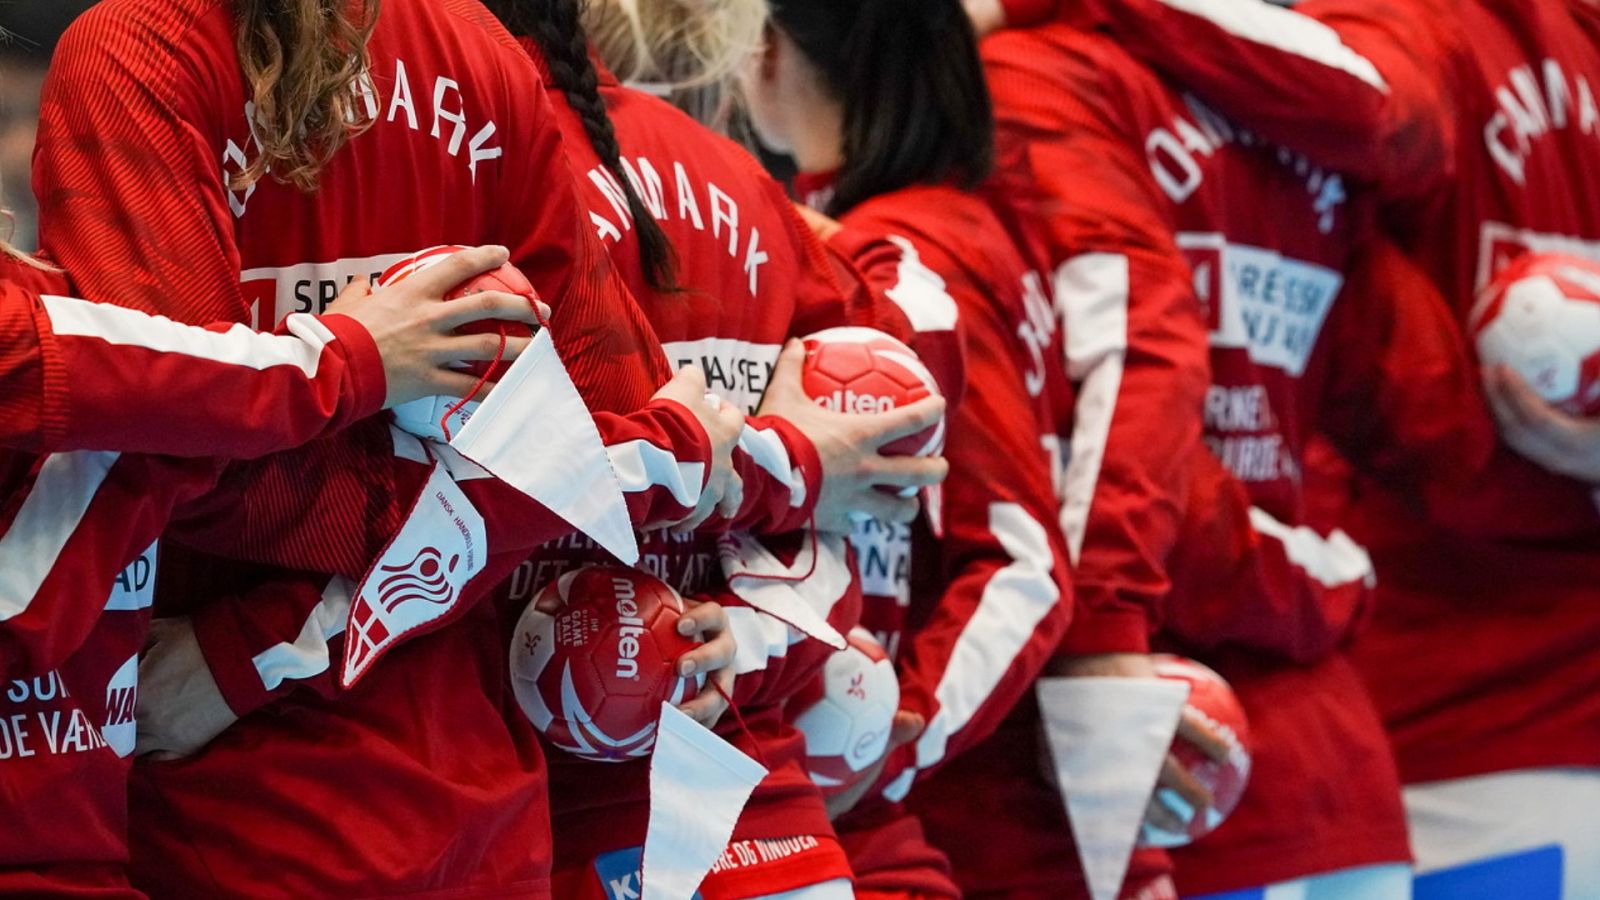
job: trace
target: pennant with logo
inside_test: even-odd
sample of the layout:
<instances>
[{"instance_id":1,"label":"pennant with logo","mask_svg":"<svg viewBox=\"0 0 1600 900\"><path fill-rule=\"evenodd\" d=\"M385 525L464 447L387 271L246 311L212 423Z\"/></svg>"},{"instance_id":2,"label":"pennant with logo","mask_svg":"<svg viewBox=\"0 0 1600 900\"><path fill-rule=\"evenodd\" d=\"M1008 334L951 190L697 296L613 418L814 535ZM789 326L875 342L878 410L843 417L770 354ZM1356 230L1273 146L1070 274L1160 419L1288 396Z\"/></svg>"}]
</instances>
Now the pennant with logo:
<instances>
[{"instance_id":1,"label":"pennant with logo","mask_svg":"<svg viewBox=\"0 0 1600 900\"><path fill-rule=\"evenodd\" d=\"M358 682L385 653L404 640L442 625L460 605L463 588L487 564L488 546L483 518L443 466L437 463L401 529L363 579L350 606L341 682L346 689Z\"/></svg>"},{"instance_id":2,"label":"pennant with logo","mask_svg":"<svg viewBox=\"0 0 1600 900\"><path fill-rule=\"evenodd\" d=\"M1049 751L1074 834L1091 900L1116 900L1164 760L1170 748L1189 689L1185 683L1153 678L1078 677L1074 678L1040 678L1036 688Z\"/></svg>"}]
</instances>

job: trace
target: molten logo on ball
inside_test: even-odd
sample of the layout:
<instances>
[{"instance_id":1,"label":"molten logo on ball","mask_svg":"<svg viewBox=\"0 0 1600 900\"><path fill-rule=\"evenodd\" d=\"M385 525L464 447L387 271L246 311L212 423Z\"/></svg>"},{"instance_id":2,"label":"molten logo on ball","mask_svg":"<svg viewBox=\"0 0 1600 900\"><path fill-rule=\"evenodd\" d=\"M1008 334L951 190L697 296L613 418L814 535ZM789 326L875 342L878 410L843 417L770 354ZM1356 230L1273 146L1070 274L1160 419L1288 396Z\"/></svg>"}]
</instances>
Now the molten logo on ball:
<instances>
[{"instance_id":1,"label":"molten logo on ball","mask_svg":"<svg viewBox=\"0 0 1600 900\"><path fill-rule=\"evenodd\" d=\"M1172 753L1178 761L1212 796L1212 804L1203 816L1193 816L1185 833L1177 834L1146 827L1140 845L1174 848L1192 842L1218 827L1237 806L1248 782L1251 760L1249 727L1244 711L1232 689L1216 672L1194 660L1170 655L1155 655L1153 661L1157 674L1163 678L1185 682L1191 687L1185 712L1199 718L1229 746L1226 761L1217 762L1182 737L1173 739Z\"/></svg>"},{"instance_id":2,"label":"molten logo on ball","mask_svg":"<svg viewBox=\"0 0 1600 900\"><path fill-rule=\"evenodd\" d=\"M1472 327L1481 361L1486 365L1506 365L1518 373L1544 400L1576 416L1600 416L1600 265L1586 260L1556 255L1526 255L1500 272L1481 295L1472 317Z\"/></svg>"},{"instance_id":3,"label":"molten logo on ball","mask_svg":"<svg viewBox=\"0 0 1600 900\"><path fill-rule=\"evenodd\" d=\"M818 677L789 701L785 717L805 736L807 771L824 795L831 796L854 786L885 753L894 716L899 704L899 686L892 662L871 633L857 626L849 634L847 647L831 655Z\"/></svg>"},{"instance_id":4,"label":"molten logo on ball","mask_svg":"<svg viewBox=\"0 0 1600 900\"><path fill-rule=\"evenodd\" d=\"M571 754L598 761L620 762L647 756L654 745L661 702L679 704L691 698L703 683L703 675L685 679L677 674L678 656L696 646L696 641L677 634L677 623L685 608L682 600L669 586L646 573L620 566L591 566L569 573L541 590L523 613L511 645L511 679L518 702L537 730L553 745ZM553 599L561 607L552 615L536 607Z\"/></svg>"}]
</instances>

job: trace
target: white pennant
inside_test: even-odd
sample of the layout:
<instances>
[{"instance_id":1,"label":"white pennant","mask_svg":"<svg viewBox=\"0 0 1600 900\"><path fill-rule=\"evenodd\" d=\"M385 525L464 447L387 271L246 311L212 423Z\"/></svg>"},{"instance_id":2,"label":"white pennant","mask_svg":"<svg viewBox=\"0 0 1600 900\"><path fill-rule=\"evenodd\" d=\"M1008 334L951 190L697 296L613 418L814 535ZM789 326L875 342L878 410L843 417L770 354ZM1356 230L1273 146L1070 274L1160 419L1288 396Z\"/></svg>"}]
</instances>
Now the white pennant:
<instances>
[{"instance_id":1,"label":"white pennant","mask_svg":"<svg viewBox=\"0 0 1600 900\"><path fill-rule=\"evenodd\" d=\"M835 604L850 588L852 580L844 536L814 532L807 539L792 564L785 565L757 537L743 533L730 533L719 539L718 552L723 573L733 593L754 608L787 624L804 634L837 649L847 646L844 637L828 623L827 616Z\"/></svg>"},{"instance_id":2,"label":"white pennant","mask_svg":"<svg viewBox=\"0 0 1600 900\"><path fill-rule=\"evenodd\" d=\"M1092 900L1116 900L1163 762L1171 745L1190 688L1181 682L1141 678L1081 677L1040 679L1036 686L1044 730Z\"/></svg>"},{"instance_id":3,"label":"white pennant","mask_svg":"<svg viewBox=\"0 0 1600 900\"><path fill-rule=\"evenodd\" d=\"M641 870L640 900L681 900L692 896L728 845L737 822L753 790L769 774L767 769L671 705L664 702L650 768L650 806Z\"/></svg>"},{"instance_id":4,"label":"white pennant","mask_svg":"<svg viewBox=\"0 0 1600 900\"><path fill-rule=\"evenodd\" d=\"M449 445L502 480L555 513L620 560L632 565L640 554L623 492L594 421L554 348L549 329L542 329Z\"/></svg>"}]
</instances>

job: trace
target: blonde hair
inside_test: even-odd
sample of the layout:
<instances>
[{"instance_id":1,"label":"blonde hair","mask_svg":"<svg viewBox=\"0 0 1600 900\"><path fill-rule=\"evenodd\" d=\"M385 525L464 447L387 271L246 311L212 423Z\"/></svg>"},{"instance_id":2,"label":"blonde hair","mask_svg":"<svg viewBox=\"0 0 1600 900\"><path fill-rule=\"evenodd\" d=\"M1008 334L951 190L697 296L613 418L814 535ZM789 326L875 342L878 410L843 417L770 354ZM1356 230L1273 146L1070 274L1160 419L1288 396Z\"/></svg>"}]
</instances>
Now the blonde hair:
<instances>
[{"instance_id":1,"label":"blonde hair","mask_svg":"<svg viewBox=\"0 0 1600 900\"><path fill-rule=\"evenodd\" d=\"M706 125L723 126L734 92L729 89L734 72L758 49L770 13L767 0L589 0L584 13L584 26L600 57L621 81L665 97Z\"/></svg>"},{"instance_id":2,"label":"blonde hair","mask_svg":"<svg viewBox=\"0 0 1600 900\"><path fill-rule=\"evenodd\" d=\"M274 179L310 192L316 187L320 171L345 142L372 125L371 98L358 86L368 67L367 44L377 20L379 0L238 0L237 54L244 74L251 88L254 111L251 127L259 152L246 169L231 179L230 189L243 190L269 172Z\"/></svg>"}]
</instances>

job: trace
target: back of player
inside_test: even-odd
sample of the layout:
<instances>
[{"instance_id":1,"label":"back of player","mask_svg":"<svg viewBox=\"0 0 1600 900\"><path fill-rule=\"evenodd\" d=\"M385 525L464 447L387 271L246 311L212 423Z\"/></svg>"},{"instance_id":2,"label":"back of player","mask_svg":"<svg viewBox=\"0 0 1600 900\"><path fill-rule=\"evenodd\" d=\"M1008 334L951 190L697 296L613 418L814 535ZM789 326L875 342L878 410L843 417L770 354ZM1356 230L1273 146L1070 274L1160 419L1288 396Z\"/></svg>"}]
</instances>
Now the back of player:
<instances>
[{"instance_id":1,"label":"back of player","mask_svg":"<svg viewBox=\"0 0 1600 900\"><path fill-rule=\"evenodd\" d=\"M593 111L569 90L590 63L580 47L553 46L538 20L575 14L576 5L557 0L529 24L523 42L540 61L591 222L660 337L672 365L701 365L707 376L708 389L752 414L761 401L785 341L825 328L856 323L900 330L900 324L882 322L857 277L829 258L778 186L749 153L665 102L624 86L597 62L599 94L614 125L622 176L600 159L588 132ZM699 890L707 898L776 893L848 877L849 870L815 789L799 764L804 743L779 717L779 702L817 668L832 649L752 610L744 610L789 633L780 654L734 682L742 722L727 714L715 730L771 770L742 812L731 840L764 845L758 865L741 862L717 866ZM648 815L650 762L604 763L585 761L552 748L549 753L556 893L576 897L604 897L609 884L636 882ZM675 535L660 531L641 535L641 564L685 596L715 594L730 603L714 534ZM513 619L539 590L565 572L609 559L604 550L581 540L561 542L533 556L499 592L498 601ZM652 286L646 276L633 216L621 199L620 178L630 179L673 247L675 290ZM717 15L750 16L749 4L734 3L713 12L660 1L642 6L643 30L676 16L681 40ZM809 596L820 614L843 633L859 612L853 589L833 597ZM615 3L599 2L585 13L600 35L613 34L623 14ZM770 444L762 464L784 472L801 470L769 432L757 430L754 440ZM600 60L622 56L616 41L598 47ZM838 579L812 572L813 595ZM525 719L513 711L513 728L529 728ZM743 50L736 45L712 55L717 59ZM745 632L747 644L759 647L761 636ZM657 62L663 72L670 72L682 78L682 70ZM817 487L796 483L797 495Z\"/></svg>"},{"instance_id":2,"label":"back of player","mask_svg":"<svg viewBox=\"0 0 1600 900\"><path fill-rule=\"evenodd\" d=\"M1051 402L1067 388L1053 349L1059 332L1043 284L975 188L987 176L992 160L991 114L970 31L956 2L922 3L913 16L891 2L792 2L777 4L769 44L746 71L746 95L756 130L768 144L792 152L799 167L796 192L841 224L828 241L869 274L891 272L901 281L889 290L927 342L935 335L959 336L964 376L962 399L949 418L946 449L952 472L925 518L908 530L872 525L853 534L869 594L862 620L894 654L901 692L896 730L902 742L862 788L843 792L833 805L850 810L835 821L855 868L857 897L958 897L947 866L900 803L919 781L981 740L1026 691L1068 622L1070 579L1064 541L1054 524L1053 447L1057 431Z\"/></svg>"},{"instance_id":3,"label":"back of player","mask_svg":"<svg viewBox=\"0 0 1600 900\"><path fill-rule=\"evenodd\" d=\"M1478 292L1507 263L1526 252L1559 252L1600 259L1600 178L1591 162L1600 143L1600 10L1584 0L1399 0L1313 0L1287 12L1222 2L1187 4L1139 0L1098 6L1120 41L1239 120L1321 162L1375 183L1396 238L1440 288L1464 324ZM1589 485L1552 475L1502 448L1471 490L1459 494L1445 513L1446 529L1416 516L1417 498L1405 490L1362 490L1349 527L1371 548L1383 578L1373 629L1356 647L1356 658L1378 697L1408 789L1420 869L1441 869L1561 842L1568 847L1562 876L1568 894L1594 892L1600 884L1599 852L1586 826L1551 813L1584 805L1553 800L1600 792L1600 659L1572 648L1592 644L1600 630L1588 593L1600 569L1600 526Z\"/></svg>"},{"instance_id":4,"label":"back of player","mask_svg":"<svg viewBox=\"0 0 1600 900\"><path fill-rule=\"evenodd\" d=\"M1005 191L1025 204L1042 195L1077 210L1039 219L1057 260L1076 251L1165 257L1164 264L1136 268L1146 291L1197 294L1210 332L1211 381L1202 410L1207 449L1186 459L1198 465L1185 521L1163 566L1172 585L1158 642L1201 657L1233 682L1259 735L1250 784L1240 809L1213 835L1177 856L1178 886L1186 893L1235 890L1386 862L1389 889L1405 888L1407 851L1395 774L1377 717L1352 667L1338 652L1367 605L1371 565L1346 536L1311 531L1301 473L1306 443L1316 429L1339 421L1331 412L1363 395L1369 403L1380 368L1348 347L1346 322L1377 324L1366 288L1346 283L1355 252L1370 233L1369 211L1348 201L1341 178L1267 146L1192 99L1164 87L1111 43L1064 26L999 35L985 44L1008 163L1001 171L1023 180ZM918 806L936 839L955 849L977 843L975 810L1004 807L1041 787L1015 784L963 810L960 800L985 773L971 766ZM972 892L1039 890L1072 878L1054 867L1041 877L991 842L954 858L980 874ZM1101 635L1093 644L1069 633L1066 647L1072 654L1137 652L1144 648ZM1386 414L1363 435L1387 447L1405 438L1405 417ZM1071 321L1089 298L1069 283L1059 300ZM1082 542L1083 566L1104 573L1092 531ZM1067 857L1067 821L1056 807L1056 850L1043 856ZM1470 392L1471 380L1460 365L1445 377L1460 395ZM1142 871L1126 892L1160 891L1159 881ZM1093 632L1097 610L1084 612Z\"/></svg>"},{"instance_id":5,"label":"back of player","mask_svg":"<svg viewBox=\"0 0 1600 900\"><path fill-rule=\"evenodd\" d=\"M527 56L476 2L404 0L384 4L365 49L337 87L349 117L369 124L324 162L315 194L290 181L303 172L276 156L271 174L248 184L227 182L283 147L257 144L266 100L245 80L236 33L240 9L222 0L116 0L84 15L62 40L45 100L36 182L44 215L44 240L95 296L193 321L228 319L266 325L290 311L320 309L350 277L372 275L421 245L502 242L555 310L553 330L591 404L632 410L666 372L637 318L597 244L584 233L558 134ZM372 681L333 702L316 695L298 699L289 715L260 716L185 765L143 767L133 832L139 880L157 892L294 896L484 887L538 896L547 891L548 828L537 748L518 748L506 733L492 648L500 646L493 611L484 605L456 626L396 651ZM495 847L481 840L488 808L515 809L523 840ZM304 554L307 567L350 543L351 535L333 535ZM330 39L341 62L364 39L355 27ZM352 507L344 510L355 538L380 524ZM321 799L328 784L342 784L353 802L329 805ZM388 429L380 420L369 439L387 446ZM225 797L211 787L221 781L235 786Z\"/></svg>"}]
</instances>

